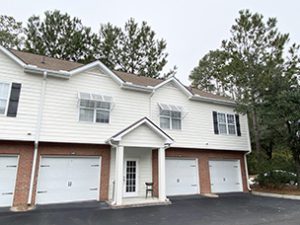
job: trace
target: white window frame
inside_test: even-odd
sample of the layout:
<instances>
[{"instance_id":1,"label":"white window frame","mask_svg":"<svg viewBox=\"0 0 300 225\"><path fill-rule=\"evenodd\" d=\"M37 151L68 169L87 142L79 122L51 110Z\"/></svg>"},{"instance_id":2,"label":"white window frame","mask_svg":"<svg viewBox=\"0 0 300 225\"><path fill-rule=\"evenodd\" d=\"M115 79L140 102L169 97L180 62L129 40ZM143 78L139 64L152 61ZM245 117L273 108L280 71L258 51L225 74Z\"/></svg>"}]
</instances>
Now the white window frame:
<instances>
[{"instance_id":1,"label":"white window frame","mask_svg":"<svg viewBox=\"0 0 300 225\"><path fill-rule=\"evenodd\" d=\"M217 112L217 116L218 126L219 134L224 135L226 135L237 136L237 132L236 121L235 114L231 113L229 113ZM225 116L225 123L222 123L220 124L225 125L226 129L226 133L220 133L220 127L219 116L220 114L224 114ZM234 125L235 131L235 133L233 134L229 134L229 125ZM228 120L228 115L232 115L233 117L234 122L233 123L229 123Z\"/></svg>"},{"instance_id":2,"label":"white window frame","mask_svg":"<svg viewBox=\"0 0 300 225\"><path fill-rule=\"evenodd\" d=\"M109 103L110 105L110 109L98 108L96 106L92 108L91 107L81 106L79 101L85 98L80 98L80 93L85 93L90 95L91 97L94 93L94 95L99 95L104 96L102 95L97 93L83 92L78 92L78 121L81 123L87 123L104 124L110 124L111 122L111 113L113 106L113 102L111 101L100 101L94 100L96 102L100 102ZM93 110L93 121L81 121L80 118L80 110L83 109L88 109ZM109 114L108 123L100 122L96 122L97 116L97 112L98 110L103 111L109 112ZM86 99L84 100L88 100L90 99ZM108 97L110 97L112 99L109 95ZM92 101L94 101L93 100L89 100Z\"/></svg>"},{"instance_id":3,"label":"white window frame","mask_svg":"<svg viewBox=\"0 0 300 225\"><path fill-rule=\"evenodd\" d=\"M2 114L0 114L0 116L6 116L7 114L9 103L11 93L12 83L8 82L6 82L0 81L1 84L7 84L9 85L7 99L4 99L4 98L0 100L6 100L6 104L4 113Z\"/></svg>"},{"instance_id":4,"label":"white window frame","mask_svg":"<svg viewBox=\"0 0 300 225\"><path fill-rule=\"evenodd\" d=\"M160 124L160 128L165 129L174 130L178 130L178 131L182 130L183 110L182 112L181 107L176 106L172 106L174 107L178 109L179 110L171 110L173 109L169 106L164 104L159 104L159 116L161 121L161 118L165 118L169 119L169 128L162 128ZM179 120L180 118L180 127L179 129L175 128L173 128L173 124L172 119L176 119ZM172 112L175 112L180 113L180 117L172 117ZM169 113L169 115L162 115L161 112L163 111L168 111ZM168 109L164 109L163 106L168 107Z\"/></svg>"}]
</instances>

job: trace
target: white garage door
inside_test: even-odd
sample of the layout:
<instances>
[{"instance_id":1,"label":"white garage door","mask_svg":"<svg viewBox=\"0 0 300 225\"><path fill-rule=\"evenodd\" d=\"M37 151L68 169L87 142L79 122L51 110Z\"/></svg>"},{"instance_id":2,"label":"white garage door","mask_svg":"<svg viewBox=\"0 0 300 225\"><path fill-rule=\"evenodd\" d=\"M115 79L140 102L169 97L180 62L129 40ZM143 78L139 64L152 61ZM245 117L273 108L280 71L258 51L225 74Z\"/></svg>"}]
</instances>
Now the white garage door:
<instances>
[{"instance_id":1,"label":"white garage door","mask_svg":"<svg viewBox=\"0 0 300 225\"><path fill-rule=\"evenodd\" d=\"M210 160L209 163L210 174L211 190L214 193L239 192L242 191L242 182L240 165L240 161L238 160Z\"/></svg>"},{"instance_id":2,"label":"white garage door","mask_svg":"<svg viewBox=\"0 0 300 225\"><path fill-rule=\"evenodd\" d=\"M197 160L193 159L166 159L166 194L170 196L173 195L179 195L198 194L199 192L199 186L198 171Z\"/></svg>"},{"instance_id":3,"label":"white garage door","mask_svg":"<svg viewBox=\"0 0 300 225\"><path fill-rule=\"evenodd\" d=\"M99 200L100 171L101 166L99 157L43 157L42 156L39 171L37 190L37 204L62 203L80 201Z\"/></svg>"},{"instance_id":4,"label":"white garage door","mask_svg":"<svg viewBox=\"0 0 300 225\"><path fill-rule=\"evenodd\" d=\"M0 156L0 207L7 207L12 206L15 188L17 172L18 162L18 157L16 156Z\"/></svg>"}]
</instances>

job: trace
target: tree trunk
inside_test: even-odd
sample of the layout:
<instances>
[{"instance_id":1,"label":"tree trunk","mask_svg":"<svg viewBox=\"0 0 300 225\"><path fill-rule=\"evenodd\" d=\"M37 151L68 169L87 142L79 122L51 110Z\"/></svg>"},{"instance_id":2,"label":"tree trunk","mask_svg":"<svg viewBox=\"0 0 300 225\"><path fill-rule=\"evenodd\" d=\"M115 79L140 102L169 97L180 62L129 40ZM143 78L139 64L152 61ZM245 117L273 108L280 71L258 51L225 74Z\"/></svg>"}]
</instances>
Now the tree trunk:
<instances>
[{"instance_id":1,"label":"tree trunk","mask_svg":"<svg viewBox=\"0 0 300 225\"><path fill-rule=\"evenodd\" d=\"M256 151L259 152L260 152L261 147L260 142L260 133L258 125L258 120L256 110L254 107L253 112L253 116L252 120L253 124L253 128L255 141Z\"/></svg>"},{"instance_id":2,"label":"tree trunk","mask_svg":"<svg viewBox=\"0 0 300 225\"><path fill-rule=\"evenodd\" d=\"M294 159L296 168L297 178L297 187L300 191L300 158L299 154L295 153L294 154Z\"/></svg>"}]
</instances>

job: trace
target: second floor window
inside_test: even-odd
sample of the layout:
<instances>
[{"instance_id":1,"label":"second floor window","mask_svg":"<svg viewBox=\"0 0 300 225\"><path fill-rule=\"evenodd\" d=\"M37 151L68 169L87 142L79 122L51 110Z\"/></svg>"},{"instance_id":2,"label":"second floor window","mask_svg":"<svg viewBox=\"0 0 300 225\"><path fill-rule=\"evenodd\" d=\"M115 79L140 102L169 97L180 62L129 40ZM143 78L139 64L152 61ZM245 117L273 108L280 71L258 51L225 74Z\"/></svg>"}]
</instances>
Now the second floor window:
<instances>
[{"instance_id":1,"label":"second floor window","mask_svg":"<svg viewBox=\"0 0 300 225\"><path fill-rule=\"evenodd\" d=\"M182 108L178 106L163 104L159 104L160 110L160 127L164 129L170 129L177 130L181 130L182 120Z\"/></svg>"},{"instance_id":2,"label":"second floor window","mask_svg":"<svg viewBox=\"0 0 300 225\"><path fill-rule=\"evenodd\" d=\"M233 114L218 113L220 112L217 113L218 123L219 133L222 134L226 134L235 135L236 133L236 128L235 115Z\"/></svg>"},{"instance_id":3,"label":"second floor window","mask_svg":"<svg viewBox=\"0 0 300 225\"><path fill-rule=\"evenodd\" d=\"M0 83L0 115L4 115L6 112L8 104L10 87L10 84L6 83Z\"/></svg>"},{"instance_id":4,"label":"second floor window","mask_svg":"<svg viewBox=\"0 0 300 225\"><path fill-rule=\"evenodd\" d=\"M112 108L112 98L108 96L99 95L97 94L83 93L79 93L79 121L91 122L100 123L109 123L110 119L110 112Z\"/></svg>"}]
</instances>

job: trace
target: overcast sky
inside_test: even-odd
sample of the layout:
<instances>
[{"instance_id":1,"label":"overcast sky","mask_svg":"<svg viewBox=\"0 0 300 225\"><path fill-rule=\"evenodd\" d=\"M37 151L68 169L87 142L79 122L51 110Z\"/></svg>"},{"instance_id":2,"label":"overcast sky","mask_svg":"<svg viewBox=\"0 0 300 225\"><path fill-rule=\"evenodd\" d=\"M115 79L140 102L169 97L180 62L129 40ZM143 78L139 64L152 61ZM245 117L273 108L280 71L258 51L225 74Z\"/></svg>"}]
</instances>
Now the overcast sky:
<instances>
[{"instance_id":1,"label":"overcast sky","mask_svg":"<svg viewBox=\"0 0 300 225\"><path fill-rule=\"evenodd\" d=\"M99 24L110 22L121 27L131 17L135 18L139 23L144 20L148 22L159 38L163 38L167 41L168 63L166 70L174 65L178 66L178 72L176 76L185 84L189 84L188 77L189 73L197 64L200 58L210 50L218 48L222 39L228 39L230 28L241 9L249 9L253 12L258 12L262 14L266 17L277 17L280 32L290 32L291 42L295 42L300 43L300 1L294 0L188 0L144 0L51 0L47 1L29 0L0 0L0 14L9 15L25 23L32 14L41 15L44 11L58 9L71 15L81 18L84 24L91 27L96 33L99 29Z\"/></svg>"}]
</instances>

